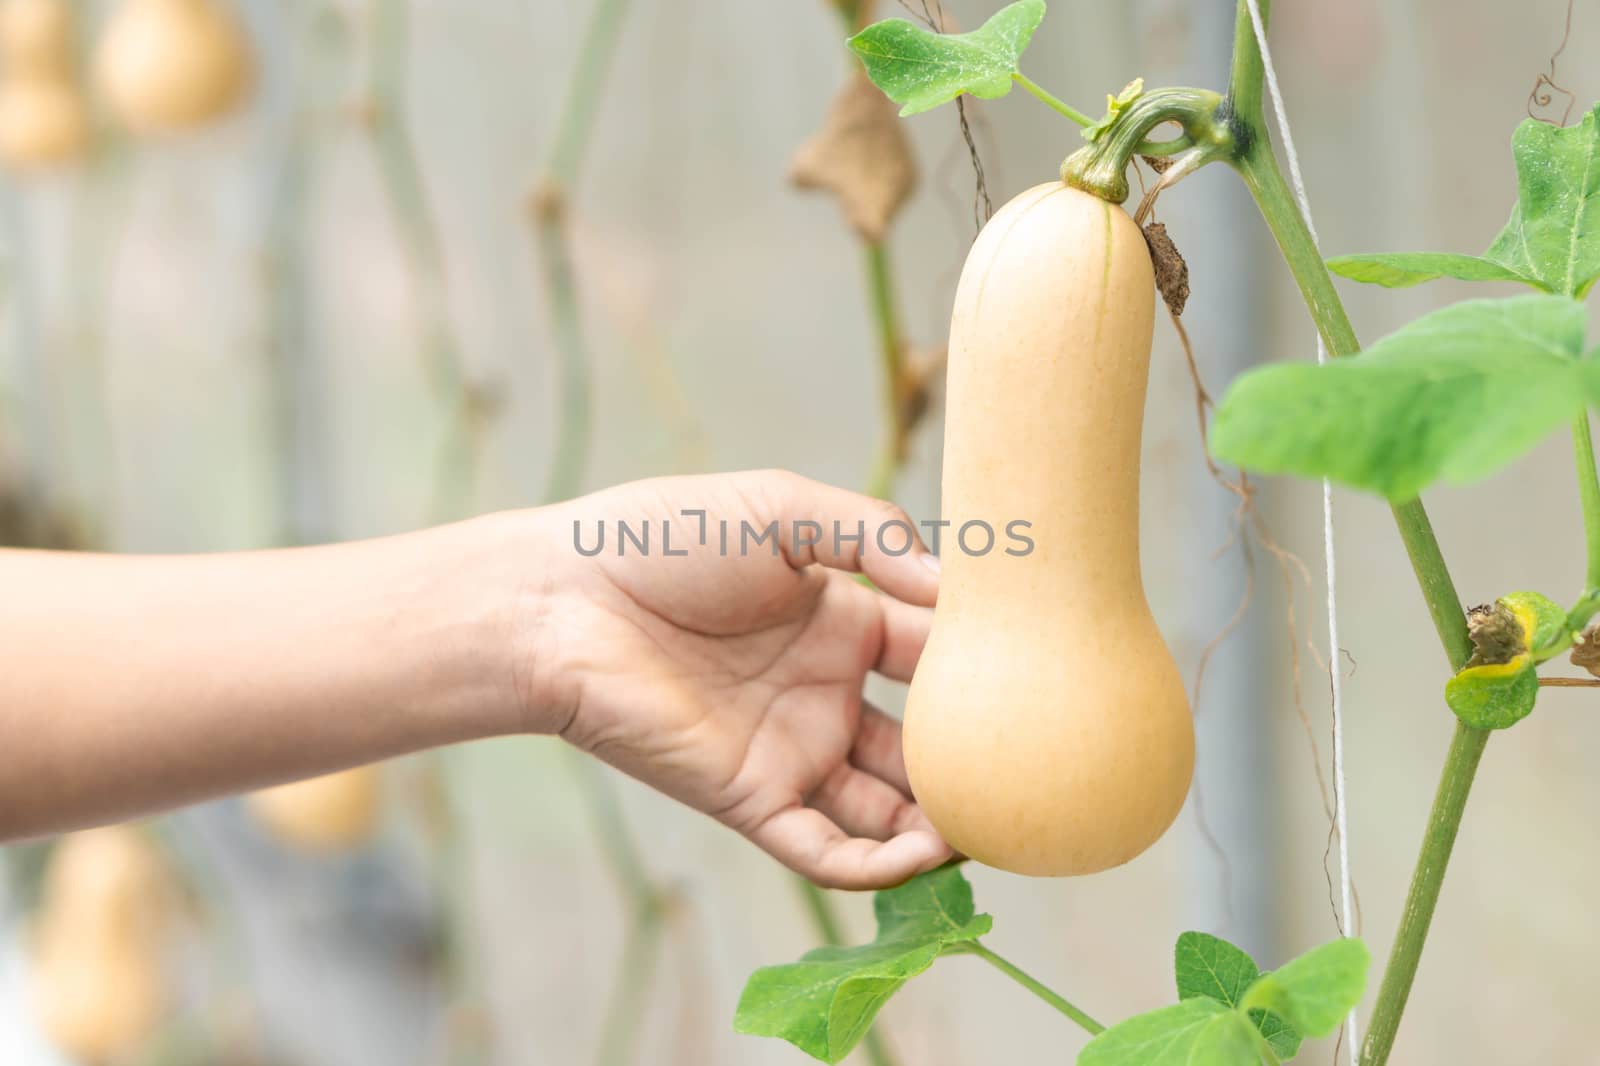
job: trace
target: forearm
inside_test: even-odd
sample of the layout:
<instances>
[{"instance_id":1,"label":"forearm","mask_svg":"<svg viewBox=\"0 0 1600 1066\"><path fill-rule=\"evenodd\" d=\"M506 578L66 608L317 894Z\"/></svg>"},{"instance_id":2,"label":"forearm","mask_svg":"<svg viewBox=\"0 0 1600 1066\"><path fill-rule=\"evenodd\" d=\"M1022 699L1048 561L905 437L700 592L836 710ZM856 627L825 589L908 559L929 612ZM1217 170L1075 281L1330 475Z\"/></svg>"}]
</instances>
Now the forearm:
<instances>
[{"instance_id":1,"label":"forearm","mask_svg":"<svg viewBox=\"0 0 1600 1066\"><path fill-rule=\"evenodd\" d=\"M326 547L205 556L129 557L0 551L0 839L59 831L423 749L522 729L539 659L531 626L544 575L535 521L513 514L402 536Z\"/></svg>"}]
</instances>

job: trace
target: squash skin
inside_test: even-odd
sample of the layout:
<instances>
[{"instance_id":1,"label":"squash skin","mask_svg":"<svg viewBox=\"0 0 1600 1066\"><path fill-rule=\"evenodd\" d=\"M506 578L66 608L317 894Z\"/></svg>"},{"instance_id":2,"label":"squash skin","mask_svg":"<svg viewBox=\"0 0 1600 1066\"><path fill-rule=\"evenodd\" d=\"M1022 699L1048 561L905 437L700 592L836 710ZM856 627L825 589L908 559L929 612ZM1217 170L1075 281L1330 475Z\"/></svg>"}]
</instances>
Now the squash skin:
<instances>
[{"instance_id":1,"label":"squash skin","mask_svg":"<svg viewBox=\"0 0 1600 1066\"><path fill-rule=\"evenodd\" d=\"M44 170L80 159L88 149L91 131L88 109L75 74L72 11L68 0L0 0L0 162L17 171Z\"/></svg>"},{"instance_id":2,"label":"squash skin","mask_svg":"<svg viewBox=\"0 0 1600 1066\"><path fill-rule=\"evenodd\" d=\"M166 868L153 844L135 827L118 824L66 835L50 858L33 935L30 992L35 1022L55 1047L85 1064L129 1061L159 1030L169 1011L170 997L162 956L162 935L171 890Z\"/></svg>"},{"instance_id":3,"label":"squash skin","mask_svg":"<svg viewBox=\"0 0 1600 1066\"><path fill-rule=\"evenodd\" d=\"M315 853L331 853L356 848L375 833L381 810L381 770L375 765L365 765L314 778L287 783L252 793L246 800L249 810L281 843L298 850Z\"/></svg>"},{"instance_id":4,"label":"squash skin","mask_svg":"<svg viewBox=\"0 0 1600 1066\"><path fill-rule=\"evenodd\" d=\"M236 108L255 84L254 56L244 29L221 0L121 0L109 17L95 54L95 79L111 111L133 131L149 134L174 133L206 125Z\"/></svg>"},{"instance_id":5,"label":"squash skin","mask_svg":"<svg viewBox=\"0 0 1600 1066\"><path fill-rule=\"evenodd\" d=\"M1154 311L1153 272L1143 236L1122 209L1058 182L1019 194L990 220L969 252L957 291L950 335L943 491L942 585L932 630L908 695L903 746L913 792L929 819L956 850L987 865L1035 876L1081 875L1121 865L1159 839L1184 804L1194 767L1193 725L1184 683L1146 603L1139 564L1138 509L1140 445ZM993 551L979 557L955 541L963 522L985 520L1001 534ZM1031 554L1008 556L1005 524L1030 521ZM976 528L967 541L975 551L987 538Z\"/></svg>"}]
</instances>

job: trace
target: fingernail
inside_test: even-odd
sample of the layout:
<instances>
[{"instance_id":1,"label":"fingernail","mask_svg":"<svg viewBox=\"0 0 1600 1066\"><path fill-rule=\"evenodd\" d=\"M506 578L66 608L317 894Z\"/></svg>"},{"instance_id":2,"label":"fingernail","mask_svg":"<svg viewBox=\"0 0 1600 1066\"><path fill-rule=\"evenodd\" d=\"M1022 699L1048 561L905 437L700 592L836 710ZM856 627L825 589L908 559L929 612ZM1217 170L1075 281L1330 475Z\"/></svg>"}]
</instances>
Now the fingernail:
<instances>
[{"instance_id":1,"label":"fingernail","mask_svg":"<svg viewBox=\"0 0 1600 1066\"><path fill-rule=\"evenodd\" d=\"M929 552L923 553L920 557L922 564L935 574L941 573L942 566L941 561L938 555Z\"/></svg>"}]
</instances>

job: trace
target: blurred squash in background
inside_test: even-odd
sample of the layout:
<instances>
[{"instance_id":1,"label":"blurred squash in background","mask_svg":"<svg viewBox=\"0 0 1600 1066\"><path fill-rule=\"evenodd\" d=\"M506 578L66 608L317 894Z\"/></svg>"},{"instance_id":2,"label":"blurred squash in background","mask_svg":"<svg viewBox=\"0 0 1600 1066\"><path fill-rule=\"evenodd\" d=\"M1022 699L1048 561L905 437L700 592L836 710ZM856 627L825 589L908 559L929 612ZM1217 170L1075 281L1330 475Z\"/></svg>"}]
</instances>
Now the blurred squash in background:
<instances>
[{"instance_id":1,"label":"blurred squash in background","mask_svg":"<svg viewBox=\"0 0 1600 1066\"><path fill-rule=\"evenodd\" d=\"M0 160L15 168L45 168L82 158L89 144L90 126L86 104L75 75L73 22L68 0L5 0L0 5L0 131Z\"/></svg>"},{"instance_id":2,"label":"blurred squash in background","mask_svg":"<svg viewBox=\"0 0 1600 1066\"><path fill-rule=\"evenodd\" d=\"M158 851L142 830L126 825L87 830L64 837L50 855L33 937L32 1003L40 1030L63 1052L86 1063L111 1063L127 1058L147 1043L166 1017L169 997L162 962L162 937L172 886Z\"/></svg>"},{"instance_id":3,"label":"blurred squash in background","mask_svg":"<svg viewBox=\"0 0 1600 1066\"><path fill-rule=\"evenodd\" d=\"M107 20L95 54L95 82L111 112L132 130L148 133L175 132L202 126L225 115L239 104L254 82L254 62L249 40L233 13L214 0L122 0Z\"/></svg>"},{"instance_id":4,"label":"blurred squash in background","mask_svg":"<svg viewBox=\"0 0 1600 1066\"><path fill-rule=\"evenodd\" d=\"M280 842L298 850L316 852L334 852L354 847L370 837L377 823L381 800L381 772L377 766L364 766L332 774L266 789L250 795L247 802L252 813Z\"/></svg>"}]
</instances>

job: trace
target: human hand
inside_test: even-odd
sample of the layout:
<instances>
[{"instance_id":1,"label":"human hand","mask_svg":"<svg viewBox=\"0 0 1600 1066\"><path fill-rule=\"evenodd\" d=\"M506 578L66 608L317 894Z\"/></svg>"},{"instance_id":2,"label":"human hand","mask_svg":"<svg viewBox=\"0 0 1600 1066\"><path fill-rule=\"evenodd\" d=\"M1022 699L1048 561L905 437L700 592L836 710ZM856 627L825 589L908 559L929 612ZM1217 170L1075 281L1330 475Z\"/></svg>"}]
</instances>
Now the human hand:
<instances>
[{"instance_id":1,"label":"human hand","mask_svg":"<svg viewBox=\"0 0 1600 1066\"><path fill-rule=\"evenodd\" d=\"M869 672L908 682L927 637L938 584L937 567L903 512L889 504L779 471L662 479L625 485L537 512L557 553L536 606L538 637L526 696L532 728L552 732L651 786L729 825L791 868L823 886L864 890L896 884L953 857L911 797L901 750L899 722L862 700L862 685ZM636 536L648 527L648 549L623 537L622 523ZM840 571L863 571L880 592ZM777 541L755 539L776 523Z\"/></svg>"}]
</instances>

